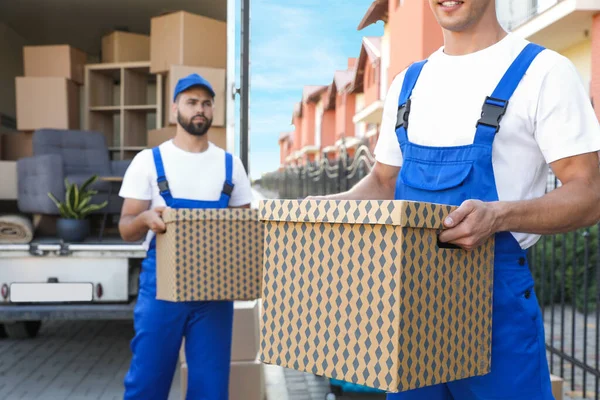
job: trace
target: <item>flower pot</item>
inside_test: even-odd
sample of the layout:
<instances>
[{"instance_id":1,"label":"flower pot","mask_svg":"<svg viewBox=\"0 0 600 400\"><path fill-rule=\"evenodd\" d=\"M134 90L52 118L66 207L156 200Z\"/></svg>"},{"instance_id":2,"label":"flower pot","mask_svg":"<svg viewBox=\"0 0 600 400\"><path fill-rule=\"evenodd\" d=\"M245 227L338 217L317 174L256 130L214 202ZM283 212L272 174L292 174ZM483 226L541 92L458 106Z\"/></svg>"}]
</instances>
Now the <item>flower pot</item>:
<instances>
[{"instance_id":1,"label":"flower pot","mask_svg":"<svg viewBox=\"0 0 600 400\"><path fill-rule=\"evenodd\" d=\"M63 241L68 242L82 242L89 234L90 228L90 224L88 219L73 219L59 218L57 222L57 234Z\"/></svg>"}]
</instances>

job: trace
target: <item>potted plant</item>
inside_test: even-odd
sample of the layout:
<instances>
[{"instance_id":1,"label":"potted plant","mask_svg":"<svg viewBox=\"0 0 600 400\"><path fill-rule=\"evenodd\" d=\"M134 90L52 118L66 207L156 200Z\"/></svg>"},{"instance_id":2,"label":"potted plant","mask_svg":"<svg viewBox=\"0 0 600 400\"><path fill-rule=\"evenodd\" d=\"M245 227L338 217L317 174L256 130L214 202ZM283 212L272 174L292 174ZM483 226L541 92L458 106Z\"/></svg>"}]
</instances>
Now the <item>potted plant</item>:
<instances>
[{"instance_id":1,"label":"potted plant","mask_svg":"<svg viewBox=\"0 0 600 400\"><path fill-rule=\"evenodd\" d=\"M89 189L89 186L97 180L98 176L94 174L79 187L76 183L71 183L65 178L65 185L66 189L64 202L60 202L51 192L47 194L57 206L59 210L61 218L57 220L57 233L59 237L65 241L72 242L82 242L90 233L89 221L86 217L90 213L101 209L107 205L107 200L100 204L91 204L92 198L98 191Z\"/></svg>"}]
</instances>

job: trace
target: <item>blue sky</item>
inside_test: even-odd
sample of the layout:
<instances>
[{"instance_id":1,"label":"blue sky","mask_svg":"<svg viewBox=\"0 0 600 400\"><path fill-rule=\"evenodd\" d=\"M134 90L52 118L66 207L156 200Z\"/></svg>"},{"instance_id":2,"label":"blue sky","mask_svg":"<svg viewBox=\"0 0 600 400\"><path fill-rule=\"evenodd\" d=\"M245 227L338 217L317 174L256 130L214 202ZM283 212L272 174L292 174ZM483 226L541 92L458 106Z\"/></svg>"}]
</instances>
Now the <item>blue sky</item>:
<instances>
[{"instance_id":1,"label":"blue sky","mask_svg":"<svg viewBox=\"0 0 600 400\"><path fill-rule=\"evenodd\" d=\"M373 0L251 0L251 46L250 141L249 171L252 179L259 178L262 173L276 170L279 165L279 149L277 141L280 133L292 130L291 121L294 103L300 101L303 85L327 85L332 81L334 71L346 69L348 57L358 57L362 36L381 36L383 32L382 21L361 31L357 31L357 26Z\"/></svg>"}]
</instances>

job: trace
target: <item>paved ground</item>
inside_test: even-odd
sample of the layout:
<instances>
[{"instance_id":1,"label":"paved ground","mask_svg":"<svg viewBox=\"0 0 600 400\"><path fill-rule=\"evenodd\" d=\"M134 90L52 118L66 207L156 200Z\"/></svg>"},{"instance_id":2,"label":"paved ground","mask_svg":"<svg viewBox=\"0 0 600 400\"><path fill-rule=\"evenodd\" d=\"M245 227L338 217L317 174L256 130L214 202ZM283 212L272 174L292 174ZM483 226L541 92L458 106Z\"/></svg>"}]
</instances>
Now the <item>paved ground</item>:
<instances>
[{"instance_id":1,"label":"paved ground","mask_svg":"<svg viewBox=\"0 0 600 400\"><path fill-rule=\"evenodd\" d=\"M131 321L77 321L71 322L51 321L43 324L38 337L34 339L22 340L0 339L0 400L29 400L122 399L123 391L123 379L128 368L130 359L129 343L133 332ZM267 400L324 400L329 388L326 380L315 376L274 366L265 366L265 373ZM174 376L169 400L177 400L181 398L179 371ZM337 399L370 400L383 399L384 396L343 397Z\"/></svg>"},{"instance_id":2,"label":"paved ground","mask_svg":"<svg viewBox=\"0 0 600 400\"><path fill-rule=\"evenodd\" d=\"M600 364L600 358L596 358L596 349L600 340L600 335L596 334L598 322L594 313L588 314L587 320L581 312L574 312L572 308L567 306L563 310L560 305L552 307L545 307L544 314L546 342L551 343L553 347L563 350L567 355L572 356L579 360L585 361L587 365L597 368ZM565 377L569 382L565 383L565 391L572 399L576 400L584 398L593 399L596 392L596 379L591 373L587 374L584 394L584 373L582 368L571 368L572 363L561 361L559 356L548 354L551 369L553 374ZM564 331L560 330L564 314ZM572 327L576 327L574 336ZM582 345L587 342L587 346Z\"/></svg>"}]
</instances>

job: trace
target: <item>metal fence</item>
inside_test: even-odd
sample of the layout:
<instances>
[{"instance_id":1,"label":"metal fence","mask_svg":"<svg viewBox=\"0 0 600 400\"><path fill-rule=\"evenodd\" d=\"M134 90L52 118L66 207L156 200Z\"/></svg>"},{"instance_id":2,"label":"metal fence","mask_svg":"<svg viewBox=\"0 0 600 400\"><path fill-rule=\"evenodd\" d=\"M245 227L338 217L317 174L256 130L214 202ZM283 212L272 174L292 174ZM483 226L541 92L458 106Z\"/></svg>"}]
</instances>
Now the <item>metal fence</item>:
<instances>
[{"instance_id":1,"label":"metal fence","mask_svg":"<svg viewBox=\"0 0 600 400\"><path fill-rule=\"evenodd\" d=\"M538 243L529 250L530 265L536 282L536 289L546 328L546 344L551 373L564 378L566 387L574 396L590 399L600 400L600 256L600 243L599 226L565 234L543 236ZM283 199L299 199L311 195L333 194L348 190L369 173L374 164L374 158L365 142L351 157L343 148L337 161L333 162L326 159L301 166L290 166L283 170L264 175L259 182L260 186L279 195ZM553 190L561 184L550 174L548 190Z\"/></svg>"}]
</instances>

